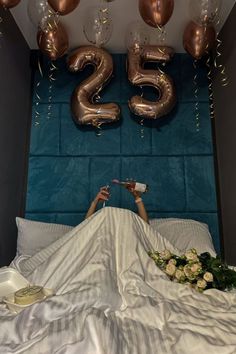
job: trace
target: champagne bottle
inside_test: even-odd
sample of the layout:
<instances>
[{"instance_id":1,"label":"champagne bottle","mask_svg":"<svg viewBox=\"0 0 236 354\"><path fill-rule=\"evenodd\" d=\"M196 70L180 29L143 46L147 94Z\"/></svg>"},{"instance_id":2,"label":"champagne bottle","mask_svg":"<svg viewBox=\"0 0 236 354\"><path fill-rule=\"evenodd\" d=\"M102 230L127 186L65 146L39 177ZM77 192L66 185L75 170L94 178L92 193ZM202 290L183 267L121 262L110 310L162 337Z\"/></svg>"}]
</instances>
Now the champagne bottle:
<instances>
[{"instance_id":1,"label":"champagne bottle","mask_svg":"<svg viewBox=\"0 0 236 354\"><path fill-rule=\"evenodd\" d=\"M148 191L148 186L149 185L145 184L130 180L124 181L120 181L116 179L114 179L113 178L112 183L121 185L122 186L128 189L128 190L135 191L142 193L144 193Z\"/></svg>"}]
</instances>

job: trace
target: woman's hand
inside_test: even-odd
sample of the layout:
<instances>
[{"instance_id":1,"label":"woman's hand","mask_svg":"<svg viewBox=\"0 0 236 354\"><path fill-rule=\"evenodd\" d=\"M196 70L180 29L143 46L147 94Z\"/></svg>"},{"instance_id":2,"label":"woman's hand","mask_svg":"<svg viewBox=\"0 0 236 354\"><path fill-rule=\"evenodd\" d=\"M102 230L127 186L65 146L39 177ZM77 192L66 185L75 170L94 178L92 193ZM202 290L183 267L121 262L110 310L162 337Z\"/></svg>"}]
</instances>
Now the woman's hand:
<instances>
[{"instance_id":1,"label":"woman's hand","mask_svg":"<svg viewBox=\"0 0 236 354\"><path fill-rule=\"evenodd\" d=\"M133 196L135 200L141 197L142 193L130 188L127 188L127 189Z\"/></svg>"},{"instance_id":2,"label":"woman's hand","mask_svg":"<svg viewBox=\"0 0 236 354\"><path fill-rule=\"evenodd\" d=\"M90 217L96 210L96 209L98 202L102 201L104 202L108 200L110 196L109 189L108 185L103 187L101 187L100 190L95 198L91 204L89 208L85 217L86 218Z\"/></svg>"},{"instance_id":3,"label":"woman's hand","mask_svg":"<svg viewBox=\"0 0 236 354\"><path fill-rule=\"evenodd\" d=\"M100 190L94 200L94 201L96 204L101 201L105 201L109 200L110 195L109 191L109 187L105 186L103 187L101 187Z\"/></svg>"},{"instance_id":4,"label":"woman's hand","mask_svg":"<svg viewBox=\"0 0 236 354\"><path fill-rule=\"evenodd\" d=\"M137 191L131 188L127 188L128 191L133 195L135 202L137 206L138 211L138 215L146 222L149 223L149 220L148 215L145 208L144 204L141 197L142 193L142 192Z\"/></svg>"}]
</instances>

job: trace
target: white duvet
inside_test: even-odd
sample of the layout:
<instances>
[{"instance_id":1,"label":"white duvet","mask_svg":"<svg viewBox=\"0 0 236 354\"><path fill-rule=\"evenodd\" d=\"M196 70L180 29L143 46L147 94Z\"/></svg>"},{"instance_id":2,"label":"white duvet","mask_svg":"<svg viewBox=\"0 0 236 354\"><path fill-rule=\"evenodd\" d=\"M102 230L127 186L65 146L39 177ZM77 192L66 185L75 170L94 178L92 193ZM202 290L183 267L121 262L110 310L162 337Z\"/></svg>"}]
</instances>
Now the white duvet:
<instances>
[{"instance_id":1,"label":"white duvet","mask_svg":"<svg viewBox=\"0 0 236 354\"><path fill-rule=\"evenodd\" d=\"M4 305L0 305L0 353L65 354L173 354L236 354L236 294L210 290L201 295L187 286L170 282L164 273L160 271L145 252L151 249L162 250L166 247L175 252L172 246L153 229L135 214L127 210L112 208L104 208L47 248L32 257L20 257L13 264L31 283L54 289L56 295L42 302L29 307L17 315L11 314Z\"/></svg>"}]
</instances>

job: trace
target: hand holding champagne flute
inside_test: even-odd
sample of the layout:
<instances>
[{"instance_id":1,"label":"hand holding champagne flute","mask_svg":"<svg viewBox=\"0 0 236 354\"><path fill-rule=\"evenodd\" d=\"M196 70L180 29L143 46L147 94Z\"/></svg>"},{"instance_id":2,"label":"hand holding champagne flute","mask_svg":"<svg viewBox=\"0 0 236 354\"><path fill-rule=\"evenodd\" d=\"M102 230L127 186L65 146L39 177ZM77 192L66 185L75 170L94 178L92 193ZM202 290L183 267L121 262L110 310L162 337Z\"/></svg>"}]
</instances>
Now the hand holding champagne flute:
<instances>
[{"instance_id":1,"label":"hand holding champagne flute","mask_svg":"<svg viewBox=\"0 0 236 354\"><path fill-rule=\"evenodd\" d=\"M108 185L101 187L100 190L93 201L92 202L89 208L85 217L85 219L92 215L96 210L97 205L99 202L103 202L103 207L105 207L106 200L107 201L108 201L110 196L110 186Z\"/></svg>"}]
</instances>

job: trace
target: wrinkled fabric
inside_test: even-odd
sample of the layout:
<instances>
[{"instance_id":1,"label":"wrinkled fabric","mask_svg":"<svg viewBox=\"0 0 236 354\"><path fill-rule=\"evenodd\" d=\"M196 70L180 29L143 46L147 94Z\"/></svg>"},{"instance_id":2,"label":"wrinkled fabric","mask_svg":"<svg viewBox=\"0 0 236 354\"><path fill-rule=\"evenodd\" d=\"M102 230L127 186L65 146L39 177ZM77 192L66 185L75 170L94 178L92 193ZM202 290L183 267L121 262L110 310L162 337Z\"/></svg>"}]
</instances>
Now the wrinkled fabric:
<instances>
[{"instance_id":1,"label":"wrinkled fabric","mask_svg":"<svg viewBox=\"0 0 236 354\"><path fill-rule=\"evenodd\" d=\"M0 353L49 354L55 353L96 354L171 354L194 353L231 354L236 353L236 294L210 290L201 295L187 286L171 282L163 272L159 270L147 254L148 250L162 250L167 248L178 255L178 250L135 214L126 209L104 208L82 223L60 239L32 257L21 257L12 263L31 283L54 289L56 295L42 302L30 306L17 315L10 313L4 305L0 305Z\"/></svg>"}]
</instances>

